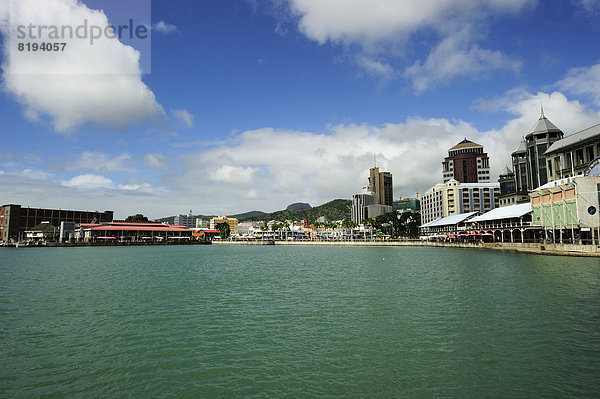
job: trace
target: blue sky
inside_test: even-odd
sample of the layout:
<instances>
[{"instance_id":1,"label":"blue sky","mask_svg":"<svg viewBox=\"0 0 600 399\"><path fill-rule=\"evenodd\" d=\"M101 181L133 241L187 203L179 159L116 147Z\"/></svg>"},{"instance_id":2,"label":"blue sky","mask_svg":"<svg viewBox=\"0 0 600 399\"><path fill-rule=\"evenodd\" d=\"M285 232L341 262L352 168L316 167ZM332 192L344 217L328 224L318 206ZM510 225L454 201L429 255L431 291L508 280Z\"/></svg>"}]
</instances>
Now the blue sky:
<instances>
[{"instance_id":1,"label":"blue sky","mask_svg":"<svg viewBox=\"0 0 600 399\"><path fill-rule=\"evenodd\" d=\"M180 213L229 214L253 210L274 211L299 201L317 205L335 198L349 198L365 185L375 152L380 166L394 174L395 198L422 192L441 180L441 162L450 147L465 137L483 144L490 156L493 177L510 161L510 153L539 117L542 103L547 117L568 135L600 122L600 25L600 0L558 0L550 2L531 0L278 0L152 1L151 73L143 74L131 49L114 41L91 46L71 45L69 59L35 54L35 62L27 62L28 74L9 69L10 39L10 0L0 0L0 29L2 40L2 89L0 95L0 202L39 207L115 210L117 218L140 212L155 218ZM19 0L20 18L47 24L77 24L82 17L99 22L116 20L101 0Z\"/></svg>"}]
</instances>

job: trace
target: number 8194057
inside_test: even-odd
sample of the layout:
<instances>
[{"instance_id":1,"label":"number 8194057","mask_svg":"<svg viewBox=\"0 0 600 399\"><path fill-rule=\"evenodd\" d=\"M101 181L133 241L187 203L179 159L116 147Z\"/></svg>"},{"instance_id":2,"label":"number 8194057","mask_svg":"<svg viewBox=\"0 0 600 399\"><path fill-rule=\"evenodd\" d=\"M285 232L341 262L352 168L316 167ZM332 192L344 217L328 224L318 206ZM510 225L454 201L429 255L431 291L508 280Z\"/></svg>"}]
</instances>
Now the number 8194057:
<instances>
[{"instance_id":1,"label":"number 8194057","mask_svg":"<svg viewBox=\"0 0 600 399\"><path fill-rule=\"evenodd\" d=\"M20 51L34 52L41 51L54 51L52 52L64 51L67 43L48 43L44 42L42 43L18 43L17 47L19 52Z\"/></svg>"}]
</instances>

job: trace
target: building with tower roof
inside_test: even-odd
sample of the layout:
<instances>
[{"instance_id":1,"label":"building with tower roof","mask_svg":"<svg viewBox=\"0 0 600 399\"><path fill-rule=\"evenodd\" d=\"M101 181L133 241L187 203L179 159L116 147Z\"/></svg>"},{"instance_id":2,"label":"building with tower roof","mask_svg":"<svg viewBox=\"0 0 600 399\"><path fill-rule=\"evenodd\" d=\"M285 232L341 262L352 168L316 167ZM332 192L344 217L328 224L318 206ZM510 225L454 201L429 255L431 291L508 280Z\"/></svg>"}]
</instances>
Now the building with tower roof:
<instances>
[{"instance_id":1,"label":"building with tower roof","mask_svg":"<svg viewBox=\"0 0 600 399\"><path fill-rule=\"evenodd\" d=\"M448 157L445 158L442 164L443 176L443 182L445 183L452 179L462 183L469 183L490 182L490 174L489 157L483 150L483 146L473 142L465 138L464 140L448 150Z\"/></svg>"},{"instance_id":2,"label":"building with tower roof","mask_svg":"<svg viewBox=\"0 0 600 399\"><path fill-rule=\"evenodd\" d=\"M513 153L511 154L512 160L513 171L515 179L515 188L516 192L523 193L528 193L527 182L527 147L526 142L524 136Z\"/></svg>"},{"instance_id":3,"label":"building with tower roof","mask_svg":"<svg viewBox=\"0 0 600 399\"><path fill-rule=\"evenodd\" d=\"M527 192L517 191L517 182L516 175L507 165L503 170L499 177L500 190L500 194L498 198L499 207L507 206L529 202L529 197Z\"/></svg>"},{"instance_id":4,"label":"building with tower roof","mask_svg":"<svg viewBox=\"0 0 600 399\"><path fill-rule=\"evenodd\" d=\"M600 156L600 124L596 125L575 133L553 143L548 149L545 154L547 162L548 179L551 181L573 176L582 175L589 164Z\"/></svg>"},{"instance_id":5,"label":"building with tower roof","mask_svg":"<svg viewBox=\"0 0 600 399\"><path fill-rule=\"evenodd\" d=\"M517 187L525 191L530 191L544 185L548 182L548 173L545 153L551 146L555 142L562 139L564 135L562 131L545 117L542 107L540 118L525 137L526 156L527 183L526 187Z\"/></svg>"},{"instance_id":6,"label":"building with tower roof","mask_svg":"<svg viewBox=\"0 0 600 399\"><path fill-rule=\"evenodd\" d=\"M511 155L512 161L512 171L507 167L502 173L499 178L501 187L500 206L512 205L528 201L528 193L536 188L545 184L549 181L549 177L546 156L547 150L556 142L560 141L563 137L563 132L545 117L542 107L540 118L520 142L515 150ZM510 192L509 187L513 186L510 182L512 178L514 182L514 191Z\"/></svg>"}]
</instances>

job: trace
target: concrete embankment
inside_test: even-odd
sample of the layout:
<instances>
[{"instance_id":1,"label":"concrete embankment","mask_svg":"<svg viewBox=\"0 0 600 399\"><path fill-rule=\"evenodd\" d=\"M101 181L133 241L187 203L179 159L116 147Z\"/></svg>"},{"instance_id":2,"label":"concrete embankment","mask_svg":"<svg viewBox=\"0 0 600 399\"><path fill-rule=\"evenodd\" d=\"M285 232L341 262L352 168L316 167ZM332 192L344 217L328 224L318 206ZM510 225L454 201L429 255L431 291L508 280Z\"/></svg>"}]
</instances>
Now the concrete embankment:
<instances>
[{"instance_id":1,"label":"concrete embankment","mask_svg":"<svg viewBox=\"0 0 600 399\"><path fill-rule=\"evenodd\" d=\"M570 256L600 257L600 246L594 245L562 244L526 243L456 243L430 242L417 240L411 241L262 241L258 240L256 241L213 241L213 245L277 245L300 246L353 246L376 247L427 247L450 248L467 248L487 250L496 250L513 251L534 254Z\"/></svg>"}]
</instances>

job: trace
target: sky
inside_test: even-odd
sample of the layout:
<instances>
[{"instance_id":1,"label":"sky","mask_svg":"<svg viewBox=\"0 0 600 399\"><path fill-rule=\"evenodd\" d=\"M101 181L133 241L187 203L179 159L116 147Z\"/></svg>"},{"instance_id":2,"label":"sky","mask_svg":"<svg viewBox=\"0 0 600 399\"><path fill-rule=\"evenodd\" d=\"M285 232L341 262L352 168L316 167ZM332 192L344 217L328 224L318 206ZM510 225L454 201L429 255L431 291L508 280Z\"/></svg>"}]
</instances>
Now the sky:
<instances>
[{"instance_id":1,"label":"sky","mask_svg":"<svg viewBox=\"0 0 600 399\"><path fill-rule=\"evenodd\" d=\"M481 144L490 157L492 182L509 162L511 153L543 113L567 135L600 123L600 0L152 0L130 0L118 10L113 0L0 0L1 79L0 94L0 203L26 206L84 210L114 210L116 219L139 213L154 219L177 214L234 214L252 210L275 211L295 202L307 202L314 206L360 192L374 163L393 174L395 199L422 193L442 180L441 163L449 148L466 138ZM131 15L146 22L151 35L139 43L101 37L91 44L86 40L67 40L67 52L16 52L19 39L9 35L16 25L79 26L83 19L103 28Z\"/></svg>"}]
</instances>

